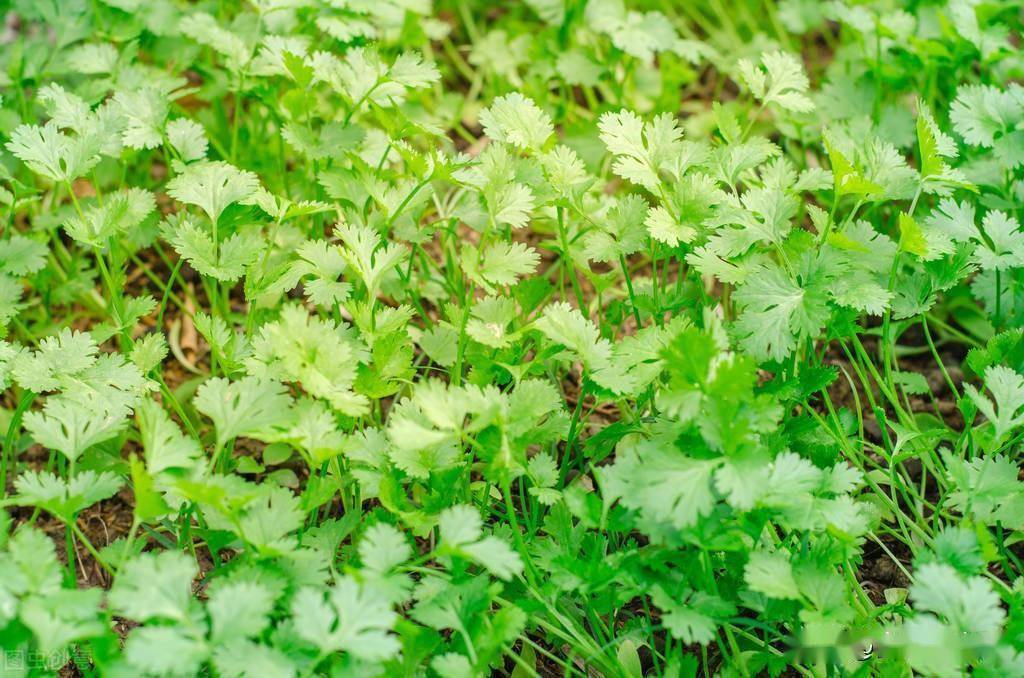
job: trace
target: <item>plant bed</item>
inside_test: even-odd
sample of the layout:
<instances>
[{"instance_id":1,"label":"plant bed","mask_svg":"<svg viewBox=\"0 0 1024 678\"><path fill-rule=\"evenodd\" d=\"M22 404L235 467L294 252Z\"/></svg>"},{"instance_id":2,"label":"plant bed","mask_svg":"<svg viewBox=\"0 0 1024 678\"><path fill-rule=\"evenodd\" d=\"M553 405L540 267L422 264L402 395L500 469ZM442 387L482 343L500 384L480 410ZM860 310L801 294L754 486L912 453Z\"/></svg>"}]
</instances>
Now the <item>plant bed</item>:
<instances>
[{"instance_id":1,"label":"plant bed","mask_svg":"<svg viewBox=\"0 0 1024 678\"><path fill-rule=\"evenodd\" d=\"M799 676L1024 675L1024 488L1020 466L1024 421L1024 97L1020 7L1011 2L640 1L231 2L15 1L0 37L0 441L0 638L5 674L80 676Z\"/></svg>"}]
</instances>

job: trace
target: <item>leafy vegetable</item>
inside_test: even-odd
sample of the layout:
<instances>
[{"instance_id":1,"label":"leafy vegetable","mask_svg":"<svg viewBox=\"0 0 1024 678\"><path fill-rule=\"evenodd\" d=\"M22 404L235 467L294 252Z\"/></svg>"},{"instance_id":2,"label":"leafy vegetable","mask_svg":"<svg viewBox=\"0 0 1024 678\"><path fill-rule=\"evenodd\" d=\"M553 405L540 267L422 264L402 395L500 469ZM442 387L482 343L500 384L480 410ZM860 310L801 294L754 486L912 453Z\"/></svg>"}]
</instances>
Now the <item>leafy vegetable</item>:
<instances>
[{"instance_id":1,"label":"leafy vegetable","mask_svg":"<svg viewBox=\"0 0 1024 678\"><path fill-rule=\"evenodd\" d=\"M495 4L476 0L180 2L8 2L0 74L0 650L11 675L166 676L1024 676L1024 230L1024 96L1020 2L528 0Z\"/></svg>"}]
</instances>

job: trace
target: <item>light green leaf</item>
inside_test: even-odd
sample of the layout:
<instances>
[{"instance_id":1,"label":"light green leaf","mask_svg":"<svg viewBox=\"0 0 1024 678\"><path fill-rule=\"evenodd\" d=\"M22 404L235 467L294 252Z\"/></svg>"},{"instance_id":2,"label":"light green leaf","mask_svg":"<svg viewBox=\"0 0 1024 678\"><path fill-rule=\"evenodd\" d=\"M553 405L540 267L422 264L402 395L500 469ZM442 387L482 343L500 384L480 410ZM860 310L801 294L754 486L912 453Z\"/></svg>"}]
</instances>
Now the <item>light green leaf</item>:
<instances>
[{"instance_id":1,"label":"light green leaf","mask_svg":"<svg viewBox=\"0 0 1024 678\"><path fill-rule=\"evenodd\" d=\"M519 555L500 539L493 536L482 537L482 521L476 509L467 505L458 505L449 508L442 512L439 518L439 527L442 546L450 553L468 558L480 564L497 577L507 580L522 571L523 565Z\"/></svg>"},{"instance_id":2,"label":"light green leaf","mask_svg":"<svg viewBox=\"0 0 1024 678\"><path fill-rule=\"evenodd\" d=\"M772 552L761 550L751 552L744 570L744 577L749 587L753 590L773 598L786 599L799 599L800 595L788 554L784 551L776 551Z\"/></svg>"},{"instance_id":3,"label":"light green leaf","mask_svg":"<svg viewBox=\"0 0 1024 678\"><path fill-rule=\"evenodd\" d=\"M77 474L68 481L52 473L31 471L19 475L15 482L16 500L19 504L39 507L56 516L66 523L73 521L82 510L112 496L119 490L123 483L117 476L109 472L98 473L88 470Z\"/></svg>"},{"instance_id":4,"label":"light green leaf","mask_svg":"<svg viewBox=\"0 0 1024 678\"><path fill-rule=\"evenodd\" d=\"M187 118L177 118L167 123L166 132L169 143L185 162L191 162L205 158L207 152L208 144L204 128L198 123Z\"/></svg>"},{"instance_id":5,"label":"light green leaf","mask_svg":"<svg viewBox=\"0 0 1024 678\"><path fill-rule=\"evenodd\" d=\"M553 133L552 123L547 114L540 110L532 100L517 92L512 92L493 101L490 107L481 112L480 120L486 134L495 141L506 143L528 150L539 150Z\"/></svg>"},{"instance_id":6,"label":"light green leaf","mask_svg":"<svg viewBox=\"0 0 1024 678\"><path fill-rule=\"evenodd\" d=\"M899 216L899 250L922 257L926 257L929 251L927 240L923 231L914 219L902 211Z\"/></svg>"},{"instance_id":7,"label":"light green leaf","mask_svg":"<svg viewBox=\"0 0 1024 678\"><path fill-rule=\"evenodd\" d=\"M219 161L204 161L188 165L183 172L167 183L167 193L178 201L199 207L205 212L212 222L216 223L224 209L232 204L243 201L253 195L259 186L258 178L252 172L241 170L225 162Z\"/></svg>"},{"instance_id":8,"label":"light green leaf","mask_svg":"<svg viewBox=\"0 0 1024 678\"><path fill-rule=\"evenodd\" d=\"M125 428L130 412L119 405L97 402L92 405L66 398L53 397L48 399L42 410L27 412L24 417L24 426L38 443L50 449L59 450L69 461L77 460L86 449L117 436Z\"/></svg>"},{"instance_id":9,"label":"light green leaf","mask_svg":"<svg viewBox=\"0 0 1024 678\"><path fill-rule=\"evenodd\" d=\"M218 244L205 229L186 217L168 229L167 237L172 246L198 272L225 282L236 281L244 275L247 268L255 262L265 245L259 234L252 231L238 231Z\"/></svg>"},{"instance_id":10,"label":"light green leaf","mask_svg":"<svg viewBox=\"0 0 1024 678\"><path fill-rule=\"evenodd\" d=\"M274 603L274 596L268 588L256 582L234 581L216 588L211 595L207 607L211 622L211 639L217 644L225 644L235 640L256 637L269 625Z\"/></svg>"},{"instance_id":11,"label":"light green leaf","mask_svg":"<svg viewBox=\"0 0 1024 678\"><path fill-rule=\"evenodd\" d=\"M737 63L741 76L755 98L766 104L773 103L787 110L799 113L806 113L814 110L814 104L806 95L810 85L801 62L794 56L785 52L777 51L761 54L761 64L757 65L747 59L742 59Z\"/></svg>"},{"instance_id":12,"label":"light green leaf","mask_svg":"<svg viewBox=\"0 0 1024 678\"><path fill-rule=\"evenodd\" d=\"M275 425L287 420L291 400L282 384L274 380L249 376L233 382L223 378L212 378L198 389L194 401L196 409L210 418L214 423L217 432L216 444L219 449L230 440L239 436L257 436L269 433Z\"/></svg>"},{"instance_id":13,"label":"light green leaf","mask_svg":"<svg viewBox=\"0 0 1024 678\"><path fill-rule=\"evenodd\" d=\"M55 122L51 121L41 127L36 125L22 124L12 132L10 140L5 146L11 153L21 160L34 172L56 182L69 182L90 171L99 161L99 143L95 139L84 137L70 137L59 130Z\"/></svg>"},{"instance_id":14,"label":"light green leaf","mask_svg":"<svg viewBox=\"0 0 1024 678\"><path fill-rule=\"evenodd\" d=\"M783 360L797 345L798 341L817 333L830 315L822 291L802 287L794 282L777 266L757 270L748 277L745 284L736 291L735 298L745 309L736 324L736 328L745 349L758 359Z\"/></svg>"},{"instance_id":15,"label":"light green leaf","mask_svg":"<svg viewBox=\"0 0 1024 678\"><path fill-rule=\"evenodd\" d=\"M184 627L158 626L149 626L135 629L129 636L125 645L125 656L131 666L136 670L151 675L195 675L199 673L202 662L206 659L207 647L200 638L196 638Z\"/></svg>"},{"instance_id":16,"label":"light green leaf","mask_svg":"<svg viewBox=\"0 0 1024 678\"><path fill-rule=\"evenodd\" d=\"M401 647L398 637L389 633L397 618L386 600L371 589L364 587L348 576L342 576L326 593L312 588L301 589L294 597L291 606L295 631L303 639L311 643L322 653L343 651L365 661L382 661L397 655Z\"/></svg>"},{"instance_id":17,"label":"light green leaf","mask_svg":"<svg viewBox=\"0 0 1024 678\"><path fill-rule=\"evenodd\" d=\"M117 577L109 595L110 606L119 614L133 620L143 622L155 619L163 619L187 623L191 601L192 581L197 574L195 562L183 553L175 551L163 551L158 553L144 553L126 563Z\"/></svg>"}]
</instances>

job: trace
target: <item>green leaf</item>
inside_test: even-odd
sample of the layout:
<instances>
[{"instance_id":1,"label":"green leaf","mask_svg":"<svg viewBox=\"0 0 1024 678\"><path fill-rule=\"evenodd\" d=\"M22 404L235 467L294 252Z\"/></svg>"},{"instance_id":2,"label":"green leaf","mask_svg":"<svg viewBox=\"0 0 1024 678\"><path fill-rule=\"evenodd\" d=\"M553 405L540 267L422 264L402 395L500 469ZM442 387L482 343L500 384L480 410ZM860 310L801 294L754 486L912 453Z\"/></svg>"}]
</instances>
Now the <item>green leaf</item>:
<instances>
[{"instance_id":1,"label":"green leaf","mask_svg":"<svg viewBox=\"0 0 1024 678\"><path fill-rule=\"evenodd\" d=\"M642 249L646 243L646 229L648 213L648 205L640 196L630 195L616 202L600 221L600 226L587 234L584 240L584 254L590 259L606 263L618 263L620 258L631 255Z\"/></svg>"},{"instance_id":2,"label":"green leaf","mask_svg":"<svg viewBox=\"0 0 1024 678\"><path fill-rule=\"evenodd\" d=\"M276 434L275 438L285 441L306 452L312 460L314 465L317 466L339 454L343 444L343 433L338 430L335 418L324 403L307 398L299 400L294 410L294 418L286 432Z\"/></svg>"},{"instance_id":3,"label":"green leaf","mask_svg":"<svg viewBox=\"0 0 1024 678\"><path fill-rule=\"evenodd\" d=\"M408 255L408 250L396 242L385 245L377 232L365 226L357 226L340 223L335 230L335 234L341 239L345 246L341 251L341 255L350 268L357 274L368 289L370 298L375 296L385 275L403 263Z\"/></svg>"},{"instance_id":4,"label":"green leaf","mask_svg":"<svg viewBox=\"0 0 1024 678\"><path fill-rule=\"evenodd\" d=\"M213 651L213 661L219 675L228 678L242 678L253 673L264 676L292 676L299 672L297 668L287 656L277 649L246 640L237 640L216 646Z\"/></svg>"},{"instance_id":5,"label":"green leaf","mask_svg":"<svg viewBox=\"0 0 1024 678\"><path fill-rule=\"evenodd\" d=\"M123 120L122 141L126 147L137 149L152 149L162 145L164 124L168 111L168 101L162 92L152 87L145 87L132 91L120 90L115 93L112 100Z\"/></svg>"},{"instance_id":6,"label":"green leaf","mask_svg":"<svg viewBox=\"0 0 1024 678\"><path fill-rule=\"evenodd\" d=\"M473 666L469 659L462 655L454 652L450 652L433 657L430 665L432 669L440 675L452 678L471 678L477 674L474 671Z\"/></svg>"},{"instance_id":7,"label":"green leaf","mask_svg":"<svg viewBox=\"0 0 1024 678\"><path fill-rule=\"evenodd\" d=\"M965 362L974 373L981 375L988 367L1005 362L1011 365L1019 365L1024 363L1021 356L1024 355L1024 330L1013 328L997 334L990 339L983 348L973 348L968 352Z\"/></svg>"},{"instance_id":8,"label":"green leaf","mask_svg":"<svg viewBox=\"0 0 1024 678\"><path fill-rule=\"evenodd\" d=\"M983 270L1004 270L1024 266L1024 231L1021 231L1019 222L1014 218L1001 211L991 210L982 219L981 230L986 238L977 238L980 242L980 246L975 252L975 257Z\"/></svg>"},{"instance_id":9,"label":"green leaf","mask_svg":"<svg viewBox=\"0 0 1024 678\"><path fill-rule=\"evenodd\" d=\"M42 127L36 125L22 124L11 133L11 140L5 145L13 155L21 160L34 172L55 182L69 182L89 172L100 160L98 143L90 137L71 137L60 131L52 120Z\"/></svg>"},{"instance_id":10,"label":"green leaf","mask_svg":"<svg viewBox=\"0 0 1024 678\"><path fill-rule=\"evenodd\" d=\"M929 251L928 243L923 230L912 217L901 211L899 218L899 251L916 255L920 257L926 257Z\"/></svg>"},{"instance_id":11,"label":"green leaf","mask_svg":"<svg viewBox=\"0 0 1024 678\"><path fill-rule=\"evenodd\" d=\"M744 570L744 578L748 586L753 590L773 598L784 599L799 599L800 595L788 554L784 551L776 551L772 552L761 550L751 552Z\"/></svg>"},{"instance_id":12,"label":"green leaf","mask_svg":"<svg viewBox=\"0 0 1024 678\"><path fill-rule=\"evenodd\" d=\"M465 505L457 505L444 510L439 517L439 527L442 547L448 553L470 559L480 564L497 577L507 580L520 573L523 567L519 554L514 551L502 540L493 536L482 536L482 523L479 513L475 508Z\"/></svg>"},{"instance_id":13,"label":"green leaf","mask_svg":"<svg viewBox=\"0 0 1024 678\"><path fill-rule=\"evenodd\" d=\"M238 280L257 259L265 246L258 233L251 229L236 232L224 240L219 242L203 227L188 218L184 218L167 228L167 239L174 248L197 272L224 282L232 282Z\"/></svg>"},{"instance_id":14,"label":"green leaf","mask_svg":"<svg viewBox=\"0 0 1024 678\"><path fill-rule=\"evenodd\" d=\"M931 552L925 552L916 557L916 565L931 562L943 563L956 569L961 575L968 576L981 573L986 564L982 555L977 536L968 528L950 526L943 529L935 538Z\"/></svg>"},{"instance_id":15,"label":"green leaf","mask_svg":"<svg viewBox=\"0 0 1024 678\"><path fill-rule=\"evenodd\" d=\"M159 368L169 352L169 347L163 334L159 332L152 332L136 340L131 350L131 361L141 371L146 373Z\"/></svg>"},{"instance_id":16,"label":"green leaf","mask_svg":"<svg viewBox=\"0 0 1024 678\"><path fill-rule=\"evenodd\" d=\"M62 381L60 377L67 375L76 375L95 365L98 347L90 334L65 328L57 335L43 338L39 343L38 350L20 355L14 364L12 372L16 381L24 387L34 391L41 392L56 390L61 387Z\"/></svg>"},{"instance_id":17,"label":"green leaf","mask_svg":"<svg viewBox=\"0 0 1024 678\"><path fill-rule=\"evenodd\" d=\"M145 465L133 454L130 460L130 468L134 501L133 514L136 520L143 522L152 522L167 514L171 510L160 493L156 491L153 477L148 473Z\"/></svg>"},{"instance_id":18,"label":"green leaf","mask_svg":"<svg viewBox=\"0 0 1024 678\"><path fill-rule=\"evenodd\" d=\"M958 630L965 647L991 645L997 642L1005 617L998 594L993 590L990 582L981 576L961 578L951 566L928 562L915 570L914 583L910 588L910 597L915 609L934 613ZM909 622L912 626L910 633L912 639L921 628L916 619Z\"/></svg>"},{"instance_id":19,"label":"green leaf","mask_svg":"<svg viewBox=\"0 0 1024 678\"><path fill-rule=\"evenodd\" d=\"M207 153L208 143L204 128L199 123L187 118L177 118L167 123L166 130L167 138L170 144L182 159L188 162L204 159Z\"/></svg>"},{"instance_id":20,"label":"green leaf","mask_svg":"<svg viewBox=\"0 0 1024 678\"><path fill-rule=\"evenodd\" d=\"M1007 25L994 21L994 17L987 16L981 11L984 6L972 1L951 2L947 9L948 15L956 29L958 37L971 42L977 49L983 58L987 60L1002 51L1013 50L1008 40Z\"/></svg>"},{"instance_id":21,"label":"green leaf","mask_svg":"<svg viewBox=\"0 0 1024 678\"><path fill-rule=\"evenodd\" d=\"M359 546L360 558L364 567L377 572L385 572L408 560L412 555L412 550L402 533L392 526L384 523L379 523L368 528Z\"/></svg>"},{"instance_id":22,"label":"green leaf","mask_svg":"<svg viewBox=\"0 0 1024 678\"><path fill-rule=\"evenodd\" d=\"M181 19L179 28L184 35L214 50L225 57L227 67L231 70L235 71L239 70L251 60L253 53L253 46L233 32L220 26L212 16L204 12L195 12L189 14Z\"/></svg>"},{"instance_id":23,"label":"green leaf","mask_svg":"<svg viewBox=\"0 0 1024 678\"><path fill-rule=\"evenodd\" d=\"M170 620L185 624L189 623L189 613L191 602L192 582L198 572L194 561L183 553L172 551L164 551L157 553L144 553L126 563L117 577L109 595L110 606L119 614L130 619L142 622L158 619Z\"/></svg>"},{"instance_id":24,"label":"green leaf","mask_svg":"<svg viewBox=\"0 0 1024 678\"><path fill-rule=\"evenodd\" d=\"M1012 529L1024 529L1024 484L1018 480L1017 468L1012 461L1001 455L983 457L968 461L959 458L947 452L943 454L949 476L955 489L950 493L949 503L955 510L980 522L993 525L1000 523Z\"/></svg>"},{"instance_id":25,"label":"green leaf","mask_svg":"<svg viewBox=\"0 0 1024 678\"><path fill-rule=\"evenodd\" d=\"M75 400L54 397L48 400L41 411L27 412L24 417L24 425L36 442L47 448L57 450L69 460L75 461L89 448L116 436L124 430L129 412L117 406L110 408L100 401L91 406Z\"/></svg>"},{"instance_id":26,"label":"green leaf","mask_svg":"<svg viewBox=\"0 0 1024 678\"><path fill-rule=\"evenodd\" d=\"M457 361L458 339L458 333L452 328L442 325L437 325L423 332L417 340L417 343L426 355L434 362L444 367L451 367ZM467 333L470 331L467 325Z\"/></svg>"},{"instance_id":27,"label":"green leaf","mask_svg":"<svg viewBox=\"0 0 1024 678\"><path fill-rule=\"evenodd\" d=\"M613 391L620 393L630 392L635 383L631 376L623 370L621 365L614 362L612 358L612 346L609 341L601 337L598 328L565 302L557 302L545 307L543 315L534 323L538 330L554 343L564 346L591 371L591 376L596 382Z\"/></svg>"},{"instance_id":28,"label":"green leaf","mask_svg":"<svg viewBox=\"0 0 1024 678\"><path fill-rule=\"evenodd\" d=\"M710 513L715 503L712 475L721 462L711 459L693 459L679 451L652 441L627 446L620 444L614 465L604 468L601 477L605 503L609 504L617 499L622 505L638 511L644 524L652 529L659 523L667 523L678 529L692 527L703 517Z\"/></svg>"},{"instance_id":29,"label":"green leaf","mask_svg":"<svg viewBox=\"0 0 1024 678\"><path fill-rule=\"evenodd\" d=\"M608 36L615 47L647 64L660 52L678 52L694 61L711 50L706 45L692 41L680 40L670 20L663 14L657 11L641 12L628 9L622 0L593 0L587 4L584 16L588 25L595 30Z\"/></svg>"},{"instance_id":30,"label":"green leaf","mask_svg":"<svg viewBox=\"0 0 1024 678\"><path fill-rule=\"evenodd\" d=\"M662 622L672 635L687 644L694 643L706 645L714 639L719 619L732 613L734 607L723 599L700 592L691 592L679 599L674 599L661 588L656 588L652 594L652 600L663 611Z\"/></svg>"},{"instance_id":31,"label":"green leaf","mask_svg":"<svg viewBox=\"0 0 1024 678\"><path fill-rule=\"evenodd\" d=\"M246 336L233 328L221 317L197 311L193 318L196 329L209 344L213 353L223 365L225 370L229 374L234 374L242 370L243 363L251 354L251 347Z\"/></svg>"},{"instance_id":32,"label":"green leaf","mask_svg":"<svg viewBox=\"0 0 1024 678\"><path fill-rule=\"evenodd\" d=\"M625 109L617 113L606 113L601 116L598 125L601 141L616 158L613 169L617 175L655 192L661 180L659 172L671 170L671 163L680 157L682 149L682 132L672 115L665 113L658 116L651 122L645 122L636 114Z\"/></svg>"},{"instance_id":33,"label":"green leaf","mask_svg":"<svg viewBox=\"0 0 1024 678\"><path fill-rule=\"evenodd\" d=\"M356 47L346 52L343 60L327 52L314 52L308 62L313 71L315 82L325 82L334 90L348 99L354 107L369 101L379 106L388 107L402 103L408 94L408 90L425 87L440 78L440 73L432 63L423 60L422 56L415 52L406 52L400 55L390 67L384 63L376 50L369 47Z\"/></svg>"},{"instance_id":34,"label":"green leaf","mask_svg":"<svg viewBox=\"0 0 1024 678\"><path fill-rule=\"evenodd\" d=\"M211 639L218 644L226 644L236 640L258 636L270 623L270 615L273 610L275 596L268 588L256 582L234 581L216 588L210 596L207 606L211 623Z\"/></svg>"},{"instance_id":35,"label":"green leaf","mask_svg":"<svg viewBox=\"0 0 1024 678\"><path fill-rule=\"evenodd\" d=\"M169 181L166 190L170 196L181 202L200 207L215 225L224 209L235 203L241 202L252 196L259 187L259 181L254 173L242 170L222 161L203 161L188 165L180 174Z\"/></svg>"},{"instance_id":36,"label":"green leaf","mask_svg":"<svg viewBox=\"0 0 1024 678\"><path fill-rule=\"evenodd\" d=\"M296 541L292 534L302 526L305 516L301 508L301 502L290 490L283 487L275 487L268 484L261 487L260 492L243 506L233 512L233 521L237 526L237 534L264 556L275 556L291 554L295 549Z\"/></svg>"},{"instance_id":37,"label":"green leaf","mask_svg":"<svg viewBox=\"0 0 1024 678\"><path fill-rule=\"evenodd\" d=\"M336 304L341 304L348 300L352 290L352 284L337 280L346 269L346 260L338 247L321 240L312 240L303 244L297 251L299 259L293 266L293 270L298 277L312 276L303 283L305 296L314 304L331 309Z\"/></svg>"},{"instance_id":38,"label":"green leaf","mask_svg":"<svg viewBox=\"0 0 1024 678\"><path fill-rule=\"evenodd\" d=\"M216 445L220 449L230 440L240 436L254 437L269 433L273 427L287 419L291 400L282 384L276 380L254 377L246 377L233 383L223 378L212 378L198 389L194 402L196 409L210 418L214 423L217 432Z\"/></svg>"},{"instance_id":39,"label":"green leaf","mask_svg":"<svg viewBox=\"0 0 1024 678\"><path fill-rule=\"evenodd\" d=\"M510 331L509 326L516 319L517 311L515 302L507 297L489 297L481 298L470 310L470 318L465 327L466 334L473 339L485 345L495 348L505 348L514 342L519 333ZM458 340L456 334L452 341Z\"/></svg>"},{"instance_id":40,"label":"green leaf","mask_svg":"<svg viewBox=\"0 0 1024 678\"><path fill-rule=\"evenodd\" d=\"M993 147L996 143L997 138L1015 128L1024 118L1024 101L1013 92L1001 90L993 85L973 85L963 84L958 87L956 97L951 105L949 114L955 130L970 144L987 148Z\"/></svg>"},{"instance_id":41,"label":"green leaf","mask_svg":"<svg viewBox=\"0 0 1024 678\"><path fill-rule=\"evenodd\" d=\"M155 209L156 205L154 197L150 192L139 188L130 188L105 197L104 202L88 207L83 216L74 216L64 223L65 230L73 239L91 247L104 248L108 246L111 238L121 236L138 227Z\"/></svg>"},{"instance_id":42,"label":"green leaf","mask_svg":"<svg viewBox=\"0 0 1024 678\"><path fill-rule=\"evenodd\" d=\"M918 116L916 128L921 162L920 171L923 178L942 174L947 169L943 156L950 156L954 157L957 153L955 143L939 131L928 109L923 104Z\"/></svg>"},{"instance_id":43,"label":"green leaf","mask_svg":"<svg viewBox=\"0 0 1024 678\"><path fill-rule=\"evenodd\" d=\"M144 453L145 466L148 473L156 475L175 470L186 471L197 467L202 457L202 450L197 440L183 435L164 410L155 401L147 400L141 403L136 412L137 421Z\"/></svg>"},{"instance_id":44,"label":"green leaf","mask_svg":"<svg viewBox=\"0 0 1024 678\"><path fill-rule=\"evenodd\" d=\"M325 399L337 410L355 416L362 414L367 408L366 398L352 391L357 375L357 364L369 362L364 347L358 343L347 325L339 325L312 315L300 306L288 304L282 309L280 320L263 325L253 343L253 354L249 362L250 372L255 376L300 383L310 395Z\"/></svg>"},{"instance_id":45,"label":"green leaf","mask_svg":"<svg viewBox=\"0 0 1024 678\"><path fill-rule=\"evenodd\" d=\"M63 574L61 564L57 558L54 542L42 531L25 525L6 541L4 552L0 552L0 568L3 572L3 583L0 587L0 600L5 592L18 595L36 594L46 596L60 591ZM6 606L8 601L4 600L5 606L0 612L0 621L15 612Z\"/></svg>"},{"instance_id":46,"label":"green leaf","mask_svg":"<svg viewBox=\"0 0 1024 678\"><path fill-rule=\"evenodd\" d=\"M492 139L499 142L508 143L520 148L534 151L539 150L553 133L552 123L547 114L540 110L532 100L517 92L512 93L494 99L490 107L481 112L480 121L486 134Z\"/></svg>"},{"instance_id":47,"label":"green leaf","mask_svg":"<svg viewBox=\"0 0 1024 678\"><path fill-rule=\"evenodd\" d=\"M397 637L389 632L398 616L391 610L387 600L371 589L363 586L350 577L343 576L325 593L317 589L307 588L299 590L293 598L291 609L296 634L326 655L331 652L344 651L364 661L382 661L397 655L401 647Z\"/></svg>"},{"instance_id":48,"label":"green leaf","mask_svg":"<svg viewBox=\"0 0 1024 678\"><path fill-rule=\"evenodd\" d=\"M497 242L482 250L474 246L463 247L461 259L462 267L468 276L489 291L493 291L496 287L514 285L520 277L533 273L541 259L539 253L531 247L518 242Z\"/></svg>"},{"instance_id":49,"label":"green leaf","mask_svg":"<svg viewBox=\"0 0 1024 678\"><path fill-rule=\"evenodd\" d=\"M973 385L965 384L964 389L973 402L992 424L996 440L1001 440L1007 433L1024 424L1024 412L1018 413L1024 406L1024 377L1011 369L1000 365L994 365L985 369L984 376L985 384L993 399L991 400L980 393Z\"/></svg>"},{"instance_id":50,"label":"green leaf","mask_svg":"<svg viewBox=\"0 0 1024 678\"><path fill-rule=\"evenodd\" d=\"M794 283L777 265L755 271L735 294L735 300L745 308L735 325L743 346L756 358L781 360L790 354L803 339L814 336L823 326L830 314L821 291L815 288L806 288Z\"/></svg>"},{"instance_id":51,"label":"green leaf","mask_svg":"<svg viewBox=\"0 0 1024 678\"><path fill-rule=\"evenodd\" d=\"M207 647L201 638L195 638L186 627L148 626L134 630L127 639L124 652L129 663L135 670L155 675L194 675L199 672L202 662L206 659Z\"/></svg>"},{"instance_id":52,"label":"green leaf","mask_svg":"<svg viewBox=\"0 0 1024 678\"><path fill-rule=\"evenodd\" d=\"M393 571L411 558L413 551L404 535L396 528L385 523L377 523L368 529L359 544L358 551L363 568L361 572L364 581L386 594L392 602L399 603L407 599L413 583L408 575Z\"/></svg>"},{"instance_id":53,"label":"green leaf","mask_svg":"<svg viewBox=\"0 0 1024 678\"><path fill-rule=\"evenodd\" d=\"M19 615L20 621L33 632L37 640L39 650L43 653L59 654L72 643L102 636L107 630L107 624L100 618L101 590L94 588L82 590L68 590L46 597L32 597L23 602Z\"/></svg>"},{"instance_id":54,"label":"green leaf","mask_svg":"<svg viewBox=\"0 0 1024 678\"><path fill-rule=\"evenodd\" d=\"M774 103L784 109L799 113L806 113L814 110L814 103L805 95L810 85L800 60L787 52L777 51L762 54L759 66L746 59L741 59L737 65L741 75L754 97L764 104Z\"/></svg>"},{"instance_id":55,"label":"green leaf","mask_svg":"<svg viewBox=\"0 0 1024 678\"><path fill-rule=\"evenodd\" d=\"M833 175L836 198L850 194L868 197L881 196L886 191L882 186L863 177L854 166L852 162L826 137L824 142L829 158Z\"/></svg>"},{"instance_id":56,"label":"green leaf","mask_svg":"<svg viewBox=\"0 0 1024 678\"><path fill-rule=\"evenodd\" d=\"M45 244L23 235L14 234L0 242L0 270L12 276L22 276L42 269L46 264L48 250Z\"/></svg>"}]
</instances>

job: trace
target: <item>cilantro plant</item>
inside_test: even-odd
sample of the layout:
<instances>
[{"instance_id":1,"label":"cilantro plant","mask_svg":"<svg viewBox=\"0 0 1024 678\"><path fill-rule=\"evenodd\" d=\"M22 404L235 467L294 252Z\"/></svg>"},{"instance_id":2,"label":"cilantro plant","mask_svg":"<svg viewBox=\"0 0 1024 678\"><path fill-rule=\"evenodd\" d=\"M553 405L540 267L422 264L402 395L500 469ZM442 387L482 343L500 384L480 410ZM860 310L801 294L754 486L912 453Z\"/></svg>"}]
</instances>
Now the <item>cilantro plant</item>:
<instances>
[{"instance_id":1,"label":"cilantro plant","mask_svg":"<svg viewBox=\"0 0 1024 678\"><path fill-rule=\"evenodd\" d=\"M239 1L11 0L0 52L0 650L11 675L180 676L1024 676L1024 67L1021 4L1012 1L608 0L267 0Z\"/></svg>"}]
</instances>

